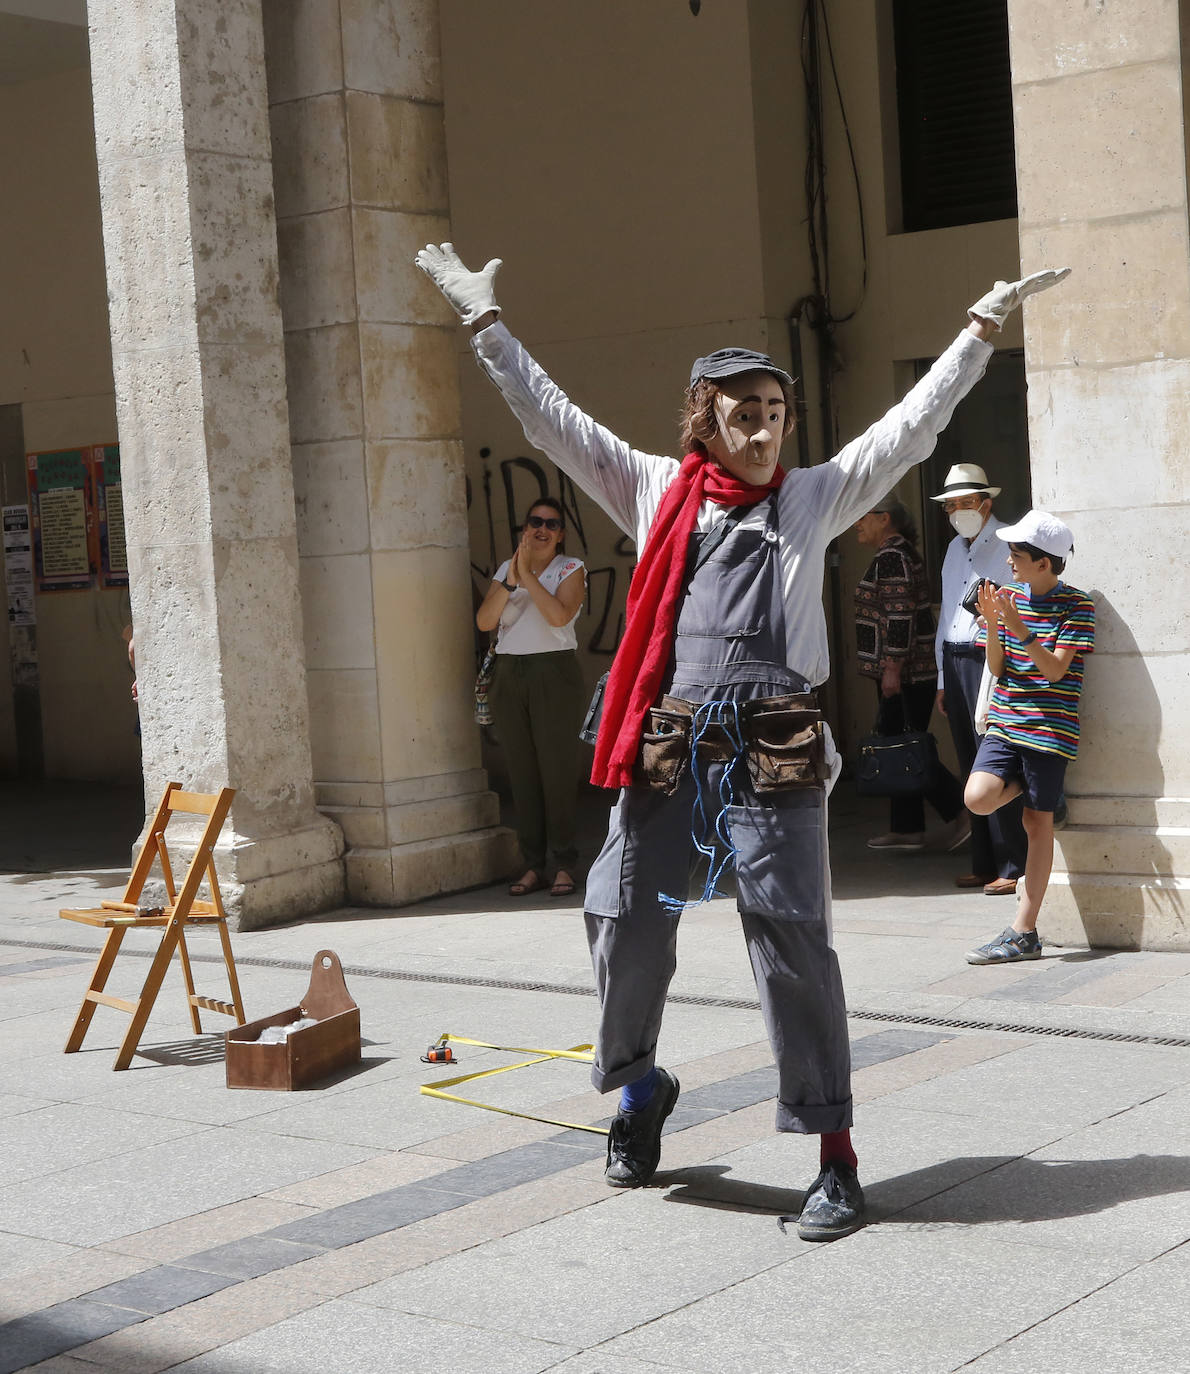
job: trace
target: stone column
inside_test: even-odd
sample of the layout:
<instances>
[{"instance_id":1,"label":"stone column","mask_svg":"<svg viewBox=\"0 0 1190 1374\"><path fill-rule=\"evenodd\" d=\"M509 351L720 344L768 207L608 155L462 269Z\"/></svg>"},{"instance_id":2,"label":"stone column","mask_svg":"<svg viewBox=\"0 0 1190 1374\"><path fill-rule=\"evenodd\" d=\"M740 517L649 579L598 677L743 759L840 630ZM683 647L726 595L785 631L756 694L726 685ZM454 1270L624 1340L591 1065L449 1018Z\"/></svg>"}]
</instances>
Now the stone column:
<instances>
[{"instance_id":1,"label":"stone column","mask_svg":"<svg viewBox=\"0 0 1190 1374\"><path fill-rule=\"evenodd\" d=\"M420 245L449 238L437 0L266 0L264 10L308 676L317 803L340 822L350 847L346 859L348 893L357 902L389 905L489 881L512 863L509 833L499 827L497 799L487 788L471 695L474 638L454 316L411 261Z\"/></svg>"},{"instance_id":2,"label":"stone column","mask_svg":"<svg viewBox=\"0 0 1190 1374\"><path fill-rule=\"evenodd\" d=\"M1076 270L1067 283L1025 307L1033 501L1070 521L1077 547L1065 577L1094 596L1097 608L1097 649L1087 665L1080 758L1068 774L1070 826L1059 835L1054 877L1042 914L1042 934L1061 942L1158 949L1190 948L1190 755L1184 725L1190 717L1190 569L1185 554L1190 515L1190 278L1183 73L1177 0L1009 0L1023 269L1069 264Z\"/></svg>"},{"instance_id":3,"label":"stone column","mask_svg":"<svg viewBox=\"0 0 1190 1374\"><path fill-rule=\"evenodd\" d=\"M169 778L200 791L230 784L239 790L218 854L224 892L243 929L335 904L343 896L342 834L314 809L297 558L260 0L89 0L92 81L142 724L146 797L151 810Z\"/></svg>"}]
</instances>

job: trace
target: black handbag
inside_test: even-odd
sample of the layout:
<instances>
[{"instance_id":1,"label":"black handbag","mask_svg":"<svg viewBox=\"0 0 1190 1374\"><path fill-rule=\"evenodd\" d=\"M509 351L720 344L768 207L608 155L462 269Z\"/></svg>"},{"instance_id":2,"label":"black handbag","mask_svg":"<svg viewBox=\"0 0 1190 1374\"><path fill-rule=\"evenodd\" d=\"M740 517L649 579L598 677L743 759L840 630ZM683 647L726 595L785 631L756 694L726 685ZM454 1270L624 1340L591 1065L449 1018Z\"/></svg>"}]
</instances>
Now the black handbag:
<instances>
[{"instance_id":1,"label":"black handbag","mask_svg":"<svg viewBox=\"0 0 1190 1374\"><path fill-rule=\"evenodd\" d=\"M906 797L920 795L930 790L936 779L939 763L936 741L929 731L906 731L896 734L873 733L861 738L855 772L856 793L862 796ZM902 719L908 718L902 698Z\"/></svg>"}]
</instances>

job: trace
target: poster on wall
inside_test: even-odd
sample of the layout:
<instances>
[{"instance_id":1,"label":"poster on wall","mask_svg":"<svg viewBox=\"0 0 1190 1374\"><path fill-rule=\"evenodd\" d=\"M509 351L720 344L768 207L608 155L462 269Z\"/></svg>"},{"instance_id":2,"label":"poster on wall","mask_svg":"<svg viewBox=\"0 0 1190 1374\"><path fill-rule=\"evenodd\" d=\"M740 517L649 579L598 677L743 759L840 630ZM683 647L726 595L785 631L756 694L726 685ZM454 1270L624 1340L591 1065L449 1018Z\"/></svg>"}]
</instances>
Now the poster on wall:
<instances>
[{"instance_id":1,"label":"poster on wall","mask_svg":"<svg viewBox=\"0 0 1190 1374\"><path fill-rule=\"evenodd\" d=\"M128 586L128 566L126 549L119 445L94 445L89 452L93 475L102 585L106 587Z\"/></svg>"},{"instance_id":2,"label":"poster on wall","mask_svg":"<svg viewBox=\"0 0 1190 1374\"><path fill-rule=\"evenodd\" d=\"M35 606L31 522L29 508L24 504L2 506L4 563L9 625L32 626L36 623Z\"/></svg>"},{"instance_id":3,"label":"poster on wall","mask_svg":"<svg viewBox=\"0 0 1190 1374\"><path fill-rule=\"evenodd\" d=\"M89 450L61 450L53 452L27 455L29 495L32 509L33 545L37 590L41 592L90 588L98 562L98 551L95 545L92 467Z\"/></svg>"}]
</instances>

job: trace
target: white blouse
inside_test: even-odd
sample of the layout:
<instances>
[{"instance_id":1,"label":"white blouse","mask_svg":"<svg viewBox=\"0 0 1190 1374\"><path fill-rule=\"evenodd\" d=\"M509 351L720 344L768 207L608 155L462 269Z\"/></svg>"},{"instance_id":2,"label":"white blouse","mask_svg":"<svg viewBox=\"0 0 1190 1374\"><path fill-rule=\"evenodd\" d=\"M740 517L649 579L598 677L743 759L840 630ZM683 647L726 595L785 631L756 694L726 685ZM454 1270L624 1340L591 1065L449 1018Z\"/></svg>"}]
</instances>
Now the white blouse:
<instances>
[{"instance_id":1,"label":"white blouse","mask_svg":"<svg viewBox=\"0 0 1190 1374\"><path fill-rule=\"evenodd\" d=\"M524 655L577 649L577 642L574 627L582 608L581 604L570 621L564 626L556 627L549 624L523 587L518 586L510 594L499 621L496 654ZM555 595L562 581L576 570L585 568L582 561L559 553L539 576L540 583L551 595ZM493 581L504 581L511 560L506 560L496 571Z\"/></svg>"}]
</instances>

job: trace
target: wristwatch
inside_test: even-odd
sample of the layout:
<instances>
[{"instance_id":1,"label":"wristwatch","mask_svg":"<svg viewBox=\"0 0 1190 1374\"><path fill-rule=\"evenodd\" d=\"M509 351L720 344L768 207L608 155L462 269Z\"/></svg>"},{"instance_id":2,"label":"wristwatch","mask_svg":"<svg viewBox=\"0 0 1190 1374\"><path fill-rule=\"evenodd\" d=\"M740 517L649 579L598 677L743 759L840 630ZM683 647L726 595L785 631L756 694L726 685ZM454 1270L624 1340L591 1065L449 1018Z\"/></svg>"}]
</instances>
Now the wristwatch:
<instances>
[{"instance_id":1,"label":"wristwatch","mask_svg":"<svg viewBox=\"0 0 1190 1374\"><path fill-rule=\"evenodd\" d=\"M1019 641L1019 642L1022 647L1026 647L1030 645L1038 639L1038 634L1034 631L1028 634L1025 638Z\"/></svg>"},{"instance_id":2,"label":"wristwatch","mask_svg":"<svg viewBox=\"0 0 1190 1374\"><path fill-rule=\"evenodd\" d=\"M501 579L501 585L510 593L516 589L514 585L509 583L507 580Z\"/></svg>"}]
</instances>

